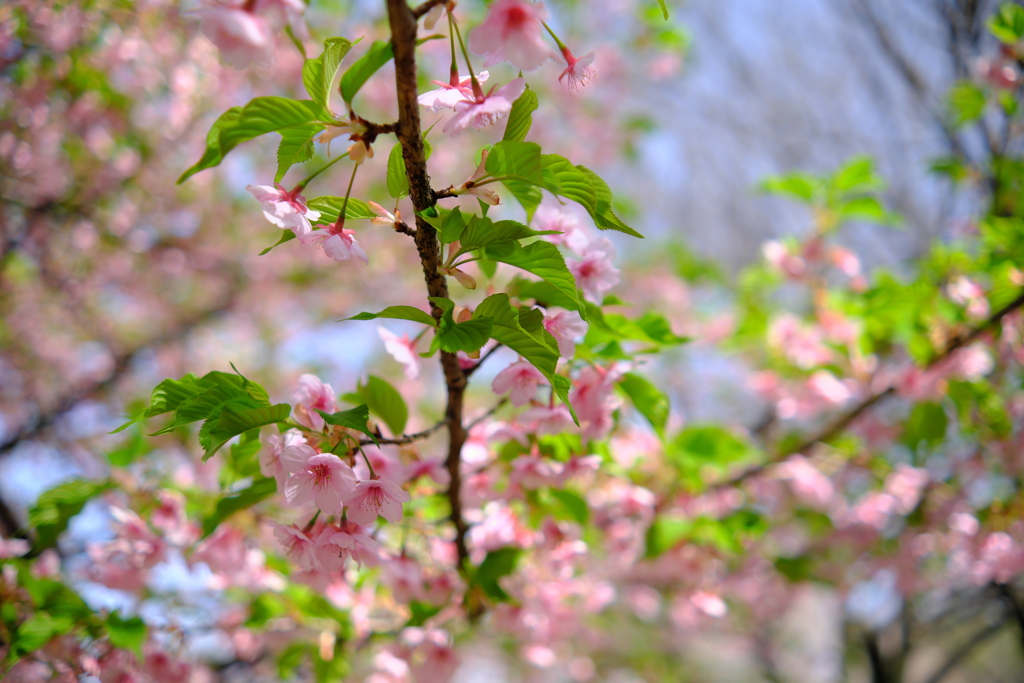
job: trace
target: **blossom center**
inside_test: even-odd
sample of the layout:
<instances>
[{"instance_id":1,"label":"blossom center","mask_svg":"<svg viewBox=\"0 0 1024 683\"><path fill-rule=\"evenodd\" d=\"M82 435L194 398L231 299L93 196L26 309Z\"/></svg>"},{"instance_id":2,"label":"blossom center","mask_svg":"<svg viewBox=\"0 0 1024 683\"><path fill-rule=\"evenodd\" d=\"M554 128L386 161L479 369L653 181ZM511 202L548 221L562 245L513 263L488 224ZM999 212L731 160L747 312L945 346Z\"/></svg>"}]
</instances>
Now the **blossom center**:
<instances>
[{"instance_id":1,"label":"blossom center","mask_svg":"<svg viewBox=\"0 0 1024 683\"><path fill-rule=\"evenodd\" d=\"M308 468L309 479L313 486L322 489L326 487L331 480L332 475L330 467L325 463L319 463Z\"/></svg>"}]
</instances>

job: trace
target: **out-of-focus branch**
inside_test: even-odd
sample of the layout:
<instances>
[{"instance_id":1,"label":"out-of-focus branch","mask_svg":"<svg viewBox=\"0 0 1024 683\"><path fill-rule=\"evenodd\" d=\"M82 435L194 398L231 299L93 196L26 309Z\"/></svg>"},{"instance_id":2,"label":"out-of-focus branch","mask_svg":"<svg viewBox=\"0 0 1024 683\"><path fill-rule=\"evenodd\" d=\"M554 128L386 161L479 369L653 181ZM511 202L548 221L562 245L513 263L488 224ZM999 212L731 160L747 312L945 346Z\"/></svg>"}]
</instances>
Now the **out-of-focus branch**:
<instances>
[{"instance_id":1,"label":"out-of-focus branch","mask_svg":"<svg viewBox=\"0 0 1024 683\"><path fill-rule=\"evenodd\" d=\"M926 683L938 683L950 673L981 644L998 633L1004 628L1006 621L1005 616L977 633L973 637L954 652L940 669L927 679Z\"/></svg>"},{"instance_id":2,"label":"out-of-focus branch","mask_svg":"<svg viewBox=\"0 0 1024 683\"><path fill-rule=\"evenodd\" d=\"M48 427L86 398L104 390L116 383L137 357L143 352L155 347L162 347L186 337L196 328L209 322L232 307L237 296L234 290L219 302L207 309L186 317L181 320L171 329L131 349L117 355L111 369L104 377L74 389L60 398L51 406L23 425L0 444L0 455L4 454L20 443L32 438Z\"/></svg>"},{"instance_id":3,"label":"out-of-focus branch","mask_svg":"<svg viewBox=\"0 0 1024 683\"><path fill-rule=\"evenodd\" d=\"M763 463L750 467L727 479L709 485L707 490L716 490L733 486L761 473L793 454L806 451L815 445L833 438L842 432L855 420L867 411L897 392L895 385L891 384L885 388L874 393L812 435L795 446L781 450ZM952 339L943 351L932 359L925 368L931 368L947 359L956 351L974 342L992 327L1000 323L1003 318L1024 305L1024 292L1020 292L1015 299L993 314L980 325Z\"/></svg>"}]
</instances>

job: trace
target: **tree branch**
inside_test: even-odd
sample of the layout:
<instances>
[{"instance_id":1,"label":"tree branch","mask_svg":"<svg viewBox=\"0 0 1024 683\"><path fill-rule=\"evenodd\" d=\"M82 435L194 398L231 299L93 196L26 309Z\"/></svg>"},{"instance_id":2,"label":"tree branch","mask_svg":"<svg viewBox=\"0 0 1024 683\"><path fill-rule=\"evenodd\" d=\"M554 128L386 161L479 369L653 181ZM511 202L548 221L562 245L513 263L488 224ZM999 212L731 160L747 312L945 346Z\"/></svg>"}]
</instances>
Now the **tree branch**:
<instances>
[{"instance_id":1,"label":"tree branch","mask_svg":"<svg viewBox=\"0 0 1024 683\"><path fill-rule=\"evenodd\" d=\"M1003 618L990 625L978 633L953 653L942 667L929 678L926 683L938 683L956 668L963 660L967 658L976 647L1001 631L1007 619Z\"/></svg>"},{"instance_id":2,"label":"tree branch","mask_svg":"<svg viewBox=\"0 0 1024 683\"><path fill-rule=\"evenodd\" d=\"M762 472L793 454L806 451L818 443L826 441L844 431L852 422L874 406L896 393L896 386L891 384L885 388L871 395L849 411L840 416L819 431L796 446L781 450L763 463L751 467L725 480L710 484L706 490L711 491L734 486ZM1024 305L1024 290L1015 299L993 314L979 326L952 339L943 352L934 357L925 367L929 369L947 359L956 351L972 343L994 326L1000 323L1003 318Z\"/></svg>"},{"instance_id":3,"label":"tree branch","mask_svg":"<svg viewBox=\"0 0 1024 683\"><path fill-rule=\"evenodd\" d=\"M417 19L425 15L436 6L444 4L449 0L427 0L412 10L413 16Z\"/></svg>"},{"instance_id":4,"label":"tree branch","mask_svg":"<svg viewBox=\"0 0 1024 683\"><path fill-rule=\"evenodd\" d=\"M399 117L395 131L402 148L411 199L417 213L432 207L435 201L430 185L421 133L416 75L415 51L418 15L402 0L386 0L393 47ZM461 512L461 451L467 435L463 424L464 394L467 381L455 354L441 351L440 357L447 389L446 421L450 440L445 464L451 478L447 494L451 510L450 519L455 527L459 571L464 573L468 552L465 541L467 527ZM441 252L435 228L417 215L414 239L421 260L428 296L448 298L447 280L439 271ZM431 315L440 321L443 311L431 302ZM430 10L429 1L416 9L425 12Z\"/></svg>"}]
</instances>

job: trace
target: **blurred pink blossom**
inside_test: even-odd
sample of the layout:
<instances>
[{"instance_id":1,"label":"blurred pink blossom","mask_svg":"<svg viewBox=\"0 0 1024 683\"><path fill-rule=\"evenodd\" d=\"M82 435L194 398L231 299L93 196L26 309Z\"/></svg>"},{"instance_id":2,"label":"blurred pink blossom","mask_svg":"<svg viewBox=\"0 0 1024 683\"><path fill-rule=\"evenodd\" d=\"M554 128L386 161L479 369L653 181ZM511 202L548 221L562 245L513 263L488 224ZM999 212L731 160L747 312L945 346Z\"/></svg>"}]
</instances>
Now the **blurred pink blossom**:
<instances>
[{"instance_id":1,"label":"blurred pink blossom","mask_svg":"<svg viewBox=\"0 0 1024 683\"><path fill-rule=\"evenodd\" d=\"M526 71L536 68L555 54L542 35L542 21L547 17L543 4L528 2L524 0L498 0L491 4L486 20L474 29L469 36L469 48L476 54L485 56L485 66L491 66L502 61L508 61L519 70Z\"/></svg>"}]
</instances>

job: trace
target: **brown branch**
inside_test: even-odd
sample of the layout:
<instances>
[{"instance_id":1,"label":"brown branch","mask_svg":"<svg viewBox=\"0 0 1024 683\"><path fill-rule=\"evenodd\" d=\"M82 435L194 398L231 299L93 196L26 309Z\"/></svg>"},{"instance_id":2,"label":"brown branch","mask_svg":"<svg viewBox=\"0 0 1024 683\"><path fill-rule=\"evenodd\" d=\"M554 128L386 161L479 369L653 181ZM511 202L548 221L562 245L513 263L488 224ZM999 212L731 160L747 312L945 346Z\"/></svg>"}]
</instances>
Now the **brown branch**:
<instances>
[{"instance_id":1,"label":"brown branch","mask_svg":"<svg viewBox=\"0 0 1024 683\"><path fill-rule=\"evenodd\" d=\"M416 230L407 224L401 221L396 221L394 224L394 228L397 233L400 233L415 237Z\"/></svg>"},{"instance_id":2,"label":"brown branch","mask_svg":"<svg viewBox=\"0 0 1024 683\"><path fill-rule=\"evenodd\" d=\"M395 131L402 148L411 199L417 213L425 211L435 203L428 176L420 123L415 56L417 25L417 16L404 0L387 0L388 17L392 36L399 117ZM465 540L467 529L461 510L461 451L467 435L463 422L464 394L467 381L455 354L442 351L440 355L447 391L446 421L450 439L445 463L451 479L447 495L450 506L450 519L455 527L459 571L464 573L468 552ZM446 278L440 273L441 253L436 230L417 214L414 239L421 260L428 296L448 298ZM444 312L431 302L431 313L438 322Z\"/></svg>"},{"instance_id":3,"label":"brown branch","mask_svg":"<svg viewBox=\"0 0 1024 683\"><path fill-rule=\"evenodd\" d=\"M759 474L793 454L806 451L816 444L829 440L842 432L856 419L873 407L896 393L895 384L890 385L865 399L851 410L838 417L815 434L793 447L781 450L763 463L750 467L727 479L711 484L706 488L710 491L731 487ZM953 353L975 341L1012 312L1024 305L1024 290L1015 299L993 314L979 326L951 340L944 351L934 357L925 367L929 369L949 358Z\"/></svg>"}]
</instances>

